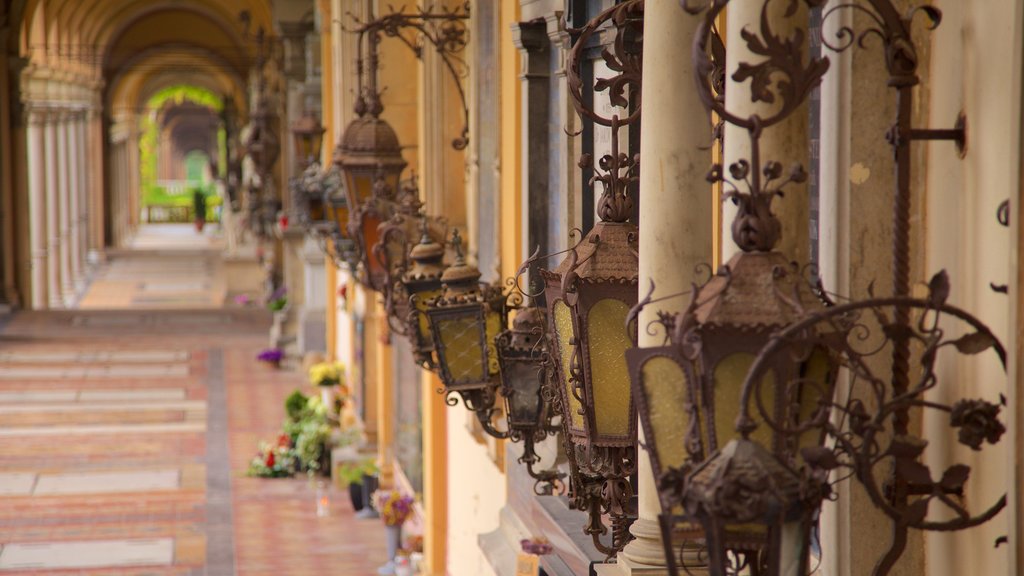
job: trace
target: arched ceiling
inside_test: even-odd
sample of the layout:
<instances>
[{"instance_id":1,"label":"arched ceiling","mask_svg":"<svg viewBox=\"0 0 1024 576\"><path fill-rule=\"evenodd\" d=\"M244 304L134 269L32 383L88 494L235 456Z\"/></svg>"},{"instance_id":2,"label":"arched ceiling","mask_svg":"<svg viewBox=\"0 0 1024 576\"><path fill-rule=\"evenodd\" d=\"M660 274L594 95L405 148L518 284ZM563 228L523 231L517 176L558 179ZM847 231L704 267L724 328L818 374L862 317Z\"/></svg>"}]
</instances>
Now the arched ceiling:
<instances>
[{"instance_id":1,"label":"arched ceiling","mask_svg":"<svg viewBox=\"0 0 1024 576\"><path fill-rule=\"evenodd\" d=\"M165 87L184 84L199 86L220 94L233 96L237 109L244 112L244 85L255 54L255 44L251 33L260 28L272 32L271 0L14 0L12 15L20 20L18 45L23 56L27 56L34 65L57 67L89 76L105 85L105 104L113 109L140 109L150 95ZM249 14L248 31L238 17L243 11Z\"/></svg>"}]
</instances>

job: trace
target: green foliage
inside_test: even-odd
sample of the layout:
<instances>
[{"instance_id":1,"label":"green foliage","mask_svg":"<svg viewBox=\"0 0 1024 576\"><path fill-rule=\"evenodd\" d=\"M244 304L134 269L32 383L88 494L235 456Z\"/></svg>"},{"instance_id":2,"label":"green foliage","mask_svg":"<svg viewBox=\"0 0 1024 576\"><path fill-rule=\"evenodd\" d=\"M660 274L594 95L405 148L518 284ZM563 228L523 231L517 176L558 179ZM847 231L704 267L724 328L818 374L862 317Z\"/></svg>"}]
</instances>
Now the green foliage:
<instances>
[{"instance_id":1,"label":"green foliage","mask_svg":"<svg viewBox=\"0 0 1024 576\"><path fill-rule=\"evenodd\" d=\"M346 462L339 465L336 469L341 482L345 484L361 483L364 475L372 476L378 473L378 469L373 458L369 458L355 462Z\"/></svg>"},{"instance_id":2,"label":"green foliage","mask_svg":"<svg viewBox=\"0 0 1024 576\"><path fill-rule=\"evenodd\" d=\"M331 429L326 420L321 420L310 419L300 423L299 432L295 441L295 452L298 459L306 470L312 472L320 470L320 460L327 447L330 437Z\"/></svg>"},{"instance_id":3,"label":"green foliage","mask_svg":"<svg viewBox=\"0 0 1024 576\"><path fill-rule=\"evenodd\" d=\"M218 113L222 111L224 106L223 99L215 93L205 88L188 85L175 85L163 89L155 93L147 102L147 106L151 109L159 109L168 101L172 101L177 104L181 104L187 101L203 106L209 107Z\"/></svg>"},{"instance_id":4,"label":"green foliage","mask_svg":"<svg viewBox=\"0 0 1024 576\"><path fill-rule=\"evenodd\" d=\"M300 390L296 389L286 399L284 403L285 408L288 419L293 422L300 420L303 412L306 408L308 400L307 396L303 394Z\"/></svg>"},{"instance_id":5,"label":"green foliage","mask_svg":"<svg viewBox=\"0 0 1024 576\"><path fill-rule=\"evenodd\" d=\"M192 197L193 205L193 212L198 220L200 218L205 219L207 210L206 195L201 189L193 189Z\"/></svg>"},{"instance_id":6,"label":"green foliage","mask_svg":"<svg viewBox=\"0 0 1024 576\"><path fill-rule=\"evenodd\" d=\"M150 202L146 193L150 186L154 186L157 179L157 155L160 127L157 121L157 114L161 107L169 101L179 104L187 101L210 108L218 114L223 110L224 104L223 99L214 92L201 87L186 85L177 85L162 89L152 96L146 104L148 113L142 115L140 122L140 138L139 142L140 158L140 181L143 191L143 205L165 205L169 203ZM222 136L223 128L218 133L218 155L220 169L224 170L226 159L226 136ZM186 198L186 204L191 200Z\"/></svg>"}]
</instances>

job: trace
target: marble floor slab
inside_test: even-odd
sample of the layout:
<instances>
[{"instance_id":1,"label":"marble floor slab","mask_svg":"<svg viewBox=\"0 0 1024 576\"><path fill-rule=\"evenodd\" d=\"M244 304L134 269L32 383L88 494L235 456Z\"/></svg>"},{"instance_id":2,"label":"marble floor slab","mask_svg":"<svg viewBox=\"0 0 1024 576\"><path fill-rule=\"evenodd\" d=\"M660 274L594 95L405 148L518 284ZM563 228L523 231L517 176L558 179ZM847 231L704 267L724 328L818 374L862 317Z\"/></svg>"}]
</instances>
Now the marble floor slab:
<instances>
[{"instance_id":1,"label":"marble floor slab","mask_svg":"<svg viewBox=\"0 0 1024 576\"><path fill-rule=\"evenodd\" d=\"M171 410L192 411L204 411L206 407L206 401L189 401L140 402L122 402L95 404L81 402L71 403L14 404L0 404L0 414L53 413L53 412L70 413L88 412L93 413L103 412L146 411L167 411Z\"/></svg>"},{"instance_id":2,"label":"marble floor slab","mask_svg":"<svg viewBox=\"0 0 1024 576\"><path fill-rule=\"evenodd\" d=\"M31 494L36 481L36 474L32 473L0 473L0 497L5 496L26 496Z\"/></svg>"},{"instance_id":3,"label":"marble floor slab","mask_svg":"<svg viewBox=\"0 0 1024 576\"><path fill-rule=\"evenodd\" d=\"M21 367L6 367L0 366L0 380L23 379L62 379L122 377L130 378L141 377L151 378L166 377L183 377L188 376L190 368L186 365L172 364L170 365L111 365L89 366L74 365L65 367L57 366Z\"/></svg>"},{"instance_id":4,"label":"marble floor slab","mask_svg":"<svg viewBox=\"0 0 1024 576\"><path fill-rule=\"evenodd\" d=\"M78 473L40 474L32 494L37 496L52 495L118 493L139 492L165 490L174 490L180 487L180 472L175 468L165 470L117 471Z\"/></svg>"},{"instance_id":5,"label":"marble floor slab","mask_svg":"<svg viewBox=\"0 0 1024 576\"><path fill-rule=\"evenodd\" d=\"M11 391L0 391L0 410L5 405L61 404L77 402L86 403L133 402L180 401L187 399L185 388L154 388L148 389L52 390L37 391L33 390ZM53 407L36 407L52 411Z\"/></svg>"},{"instance_id":6,"label":"marble floor slab","mask_svg":"<svg viewBox=\"0 0 1024 576\"><path fill-rule=\"evenodd\" d=\"M39 363L158 363L184 362L189 360L189 353L185 351L162 351L158 350L148 351L100 351L88 352L66 351L14 351L0 352L0 364Z\"/></svg>"},{"instance_id":7,"label":"marble floor slab","mask_svg":"<svg viewBox=\"0 0 1024 576\"><path fill-rule=\"evenodd\" d=\"M78 396L78 392L74 390L61 390L57 391L0 391L0 405L5 404L30 403L54 403L75 401Z\"/></svg>"},{"instance_id":8,"label":"marble floor slab","mask_svg":"<svg viewBox=\"0 0 1024 576\"><path fill-rule=\"evenodd\" d=\"M0 552L0 570L49 569L47 570L99 568L123 566L154 566L171 565L173 560L174 542L170 537L140 540L102 540L55 542L21 543L6 544Z\"/></svg>"},{"instance_id":9,"label":"marble floor slab","mask_svg":"<svg viewBox=\"0 0 1024 576\"><path fill-rule=\"evenodd\" d=\"M144 401L167 401L184 400L187 392L182 388L160 388L158 389L123 390L83 390L78 393L77 400L81 402L121 402Z\"/></svg>"},{"instance_id":10,"label":"marble floor slab","mask_svg":"<svg viewBox=\"0 0 1024 576\"><path fill-rule=\"evenodd\" d=\"M187 421L178 423L155 423L112 425L42 426L31 426L0 428L0 437L26 437L120 434L183 433L200 433L206 430L205 422Z\"/></svg>"}]
</instances>

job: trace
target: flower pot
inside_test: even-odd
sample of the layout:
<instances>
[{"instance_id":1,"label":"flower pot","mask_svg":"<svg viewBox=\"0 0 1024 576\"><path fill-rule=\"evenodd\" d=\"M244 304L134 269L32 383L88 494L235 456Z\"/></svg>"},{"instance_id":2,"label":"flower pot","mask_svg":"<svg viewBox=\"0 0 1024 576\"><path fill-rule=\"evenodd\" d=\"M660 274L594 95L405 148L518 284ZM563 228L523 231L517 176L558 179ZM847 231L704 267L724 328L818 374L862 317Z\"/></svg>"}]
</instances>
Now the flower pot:
<instances>
[{"instance_id":1,"label":"flower pot","mask_svg":"<svg viewBox=\"0 0 1024 576\"><path fill-rule=\"evenodd\" d=\"M400 524L395 526L385 525L386 535L387 554L388 562L382 566L377 571L378 575L386 576L395 574L395 565L394 560L397 554L401 541L402 526Z\"/></svg>"},{"instance_id":2,"label":"flower pot","mask_svg":"<svg viewBox=\"0 0 1024 576\"><path fill-rule=\"evenodd\" d=\"M204 219L200 219L196 218L194 222L195 227L196 231L201 233L203 230L205 225L205 221Z\"/></svg>"},{"instance_id":3,"label":"flower pot","mask_svg":"<svg viewBox=\"0 0 1024 576\"><path fill-rule=\"evenodd\" d=\"M335 390L334 386L322 386L318 386L320 391L321 399L322 403L330 409L333 407L335 398Z\"/></svg>"},{"instance_id":4,"label":"flower pot","mask_svg":"<svg viewBox=\"0 0 1024 576\"><path fill-rule=\"evenodd\" d=\"M379 484L376 476L364 474L362 484L363 508L358 512L357 517L361 519L375 519L380 517L372 502L372 495L378 488Z\"/></svg>"},{"instance_id":5,"label":"flower pot","mask_svg":"<svg viewBox=\"0 0 1024 576\"><path fill-rule=\"evenodd\" d=\"M353 482L348 485L349 495L354 511L359 512L364 509L365 503L363 493L363 484L361 483Z\"/></svg>"}]
</instances>

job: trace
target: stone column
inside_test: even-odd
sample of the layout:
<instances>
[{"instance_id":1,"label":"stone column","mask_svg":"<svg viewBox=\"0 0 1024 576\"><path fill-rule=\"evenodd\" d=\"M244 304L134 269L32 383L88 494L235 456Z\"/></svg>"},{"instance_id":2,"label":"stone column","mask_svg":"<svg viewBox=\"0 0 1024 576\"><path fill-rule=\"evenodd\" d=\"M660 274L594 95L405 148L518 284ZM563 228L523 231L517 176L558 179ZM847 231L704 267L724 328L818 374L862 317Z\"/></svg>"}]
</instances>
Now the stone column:
<instances>
[{"instance_id":1,"label":"stone column","mask_svg":"<svg viewBox=\"0 0 1024 576\"><path fill-rule=\"evenodd\" d=\"M47 227L47 295L50 308L62 308L63 304L61 296L60 275L60 230L59 205L60 201L58 147L59 136L57 112L52 112L46 117L45 136L45 168Z\"/></svg>"},{"instance_id":2,"label":"stone column","mask_svg":"<svg viewBox=\"0 0 1024 576\"><path fill-rule=\"evenodd\" d=\"M731 78L741 62L754 64L764 61L764 57L751 52L740 33L745 29L760 37L762 2L733 1L727 10L726 41L727 46L726 97L728 110L741 117L757 114L767 118L778 106L751 102L751 80L737 82ZM765 129L760 140L760 153L762 165L770 160L780 162L786 171L794 163L799 162L808 170L809 147L807 123L807 103L805 102L781 123ZM782 223L783 235L776 248L790 259L803 263L809 261L809 206L806 184L789 184L785 191L785 197L777 199L773 204L773 211ZM788 17L783 15L787 2L773 2L768 5L769 20L773 33L783 38L788 37L796 27L806 30L808 19L805 3L797 3L797 13ZM729 165L740 160L750 160L750 136L745 129L726 124L724 146L724 165L727 169ZM731 236L731 226L736 209L730 201L722 206L722 263L726 262L739 250Z\"/></svg>"},{"instance_id":3,"label":"stone column","mask_svg":"<svg viewBox=\"0 0 1024 576\"><path fill-rule=\"evenodd\" d=\"M68 125L69 159L69 192L68 217L70 221L70 234L69 238L71 278L73 289L76 294L83 286L83 281L81 261L80 229L81 221L81 195L83 180L83 163L81 159L82 148L79 138L79 131L80 113L76 111L70 118Z\"/></svg>"},{"instance_id":4,"label":"stone column","mask_svg":"<svg viewBox=\"0 0 1024 576\"><path fill-rule=\"evenodd\" d=\"M79 148L79 160L81 164L80 170L79 211L77 216L79 224L79 235L77 240L79 248L79 267L84 277L87 269L90 200L93 176L88 143L88 111L83 111L76 125L77 129L77 140Z\"/></svg>"},{"instance_id":5,"label":"stone column","mask_svg":"<svg viewBox=\"0 0 1024 576\"><path fill-rule=\"evenodd\" d=\"M693 67L689 53L698 19L685 13L675 0L648 0L645 8L641 140L639 285L644 292L653 280L656 287L655 298L681 292L689 288L694 279L694 269L699 264L712 262L712 190L704 178L712 160L707 144L711 128L710 118L693 87ZM617 565L599 569L600 574L665 575L665 555L657 522L660 506L649 459L641 447L638 461L639 517L630 530L636 538L619 554ZM680 311L687 303L686 297L677 297L644 308L639 326L648 326L660 310ZM640 329L639 342L640 347L662 345L664 334L651 335Z\"/></svg>"},{"instance_id":6,"label":"stone column","mask_svg":"<svg viewBox=\"0 0 1024 576\"><path fill-rule=\"evenodd\" d=\"M528 217L525 235L521 239L521 252L528 255L538 248L540 254L552 253L547 229L553 196L549 193L549 160L548 151L550 80L550 42L545 21L538 19L512 24L513 41L520 52L521 71L520 78L521 103L523 107L521 132L525 137L521 143L521 212ZM536 267L531 267L530 278L536 278Z\"/></svg>"},{"instance_id":7,"label":"stone column","mask_svg":"<svg viewBox=\"0 0 1024 576\"><path fill-rule=\"evenodd\" d=\"M57 208L59 212L60 278L61 298L67 306L73 298L74 292L71 263L71 186L70 182L74 176L71 171L70 146L69 130L71 122L71 113L65 110L61 112L57 125L57 163L58 201Z\"/></svg>"},{"instance_id":8,"label":"stone column","mask_svg":"<svg viewBox=\"0 0 1024 576\"><path fill-rule=\"evenodd\" d=\"M106 184L105 173L110 165L104 157L104 138L103 134L101 108L95 104L89 110L88 115L86 136L90 179L89 200L88 237L88 259L90 263L97 263L104 259L106 216L104 205L104 195Z\"/></svg>"},{"instance_id":9,"label":"stone column","mask_svg":"<svg viewBox=\"0 0 1024 576\"><path fill-rule=\"evenodd\" d=\"M34 310L46 309L49 303L47 296L47 212L46 151L45 147L47 111L36 108L30 108L27 125L27 146L29 201L29 235L31 266L30 276L31 280L30 300L29 307Z\"/></svg>"}]
</instances>

